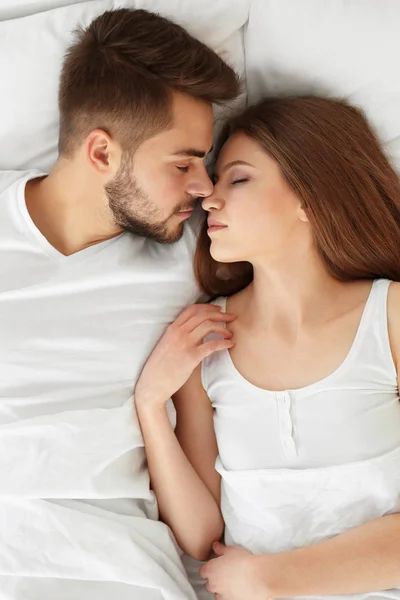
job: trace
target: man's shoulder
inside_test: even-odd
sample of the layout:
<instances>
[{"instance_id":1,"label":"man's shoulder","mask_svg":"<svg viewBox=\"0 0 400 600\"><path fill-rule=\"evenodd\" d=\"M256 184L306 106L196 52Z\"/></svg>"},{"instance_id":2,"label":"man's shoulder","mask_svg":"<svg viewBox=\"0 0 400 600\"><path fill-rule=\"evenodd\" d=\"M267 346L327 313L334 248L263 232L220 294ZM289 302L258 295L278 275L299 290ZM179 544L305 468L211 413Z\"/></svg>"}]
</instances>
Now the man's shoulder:
<instances>
[{"instance_id":1,"label":"man's shoulder","mask_svg":"<svg viewBox=\"0 0 400 600\"><path fill-rule=\"evenodd\" d=\"M23 179L29 179L37 176L37 172L33 170L26 171L16 170L9 170L5 171L0 171L0 196L10 188L17 182Z\"/></svg>"}]
</instances>

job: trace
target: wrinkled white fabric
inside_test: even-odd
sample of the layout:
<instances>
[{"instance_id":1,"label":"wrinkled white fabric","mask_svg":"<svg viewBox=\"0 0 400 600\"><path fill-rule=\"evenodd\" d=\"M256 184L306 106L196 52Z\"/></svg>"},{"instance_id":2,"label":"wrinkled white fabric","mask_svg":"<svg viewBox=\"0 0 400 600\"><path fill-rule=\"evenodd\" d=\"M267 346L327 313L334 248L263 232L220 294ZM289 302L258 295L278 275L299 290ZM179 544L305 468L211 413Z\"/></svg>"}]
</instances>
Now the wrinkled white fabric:
<instances>
[{"instance_id":1,"label":"wrinkled white fabric","mask_svg":"<svg viewBox=\"0 0 400 600\"><path fill-rule=\"evenodd\" d=\"M2 575L124 583L160 591L159 597L171 600L195 597L186 579L173 538L166 526L148 517L158 518L156 504L149 489L147 471L136 472L137 454L142 452L143 444L134 416L133 406L130 402L117 409L85 410L34 418L0 427L0 571ZM84 498L111 498L116 497L138 499L135 511L128 515L120 514L82 502ZM137 599L147 598L145 588ZM146 515L141 505L146 504Z\"/></svg>"},{"instance_id":2,"label":"wrinkled white fabric","mask_svg":"<svg viewBox=\"0 0 400 600\"><path fill-rule=\"evenodd\" d=\"M225 540L227 544L241 545L256 553L273 553L288 551L330 538L373 519L392 513L400 512L400 447L375 459L316 469L281 469L237 471L226 471L218 459L217 468L223 480L221 505L226 527ZM400 588L379 593L372 593L370 597L400 599ZM370 595L359 595L339 596L339 598L364 598Z\"/></svg>"},{"instance_id":3,"label":"wrinkled white fabric","mask_svg":"<svg viewBox=\"0 0 400 600\"><path fill-rule=\"evenodd\" d=\"M242 545L257 553L274 553L290 550L323 540L383 515L400 511L400 448L377 458L343 465L312 469L280 469L245 471L226 471L218 460L217 469L223 478L222 495L222 508L227 528L226 533L227 542Z\"/></svg>"}]
</instances>

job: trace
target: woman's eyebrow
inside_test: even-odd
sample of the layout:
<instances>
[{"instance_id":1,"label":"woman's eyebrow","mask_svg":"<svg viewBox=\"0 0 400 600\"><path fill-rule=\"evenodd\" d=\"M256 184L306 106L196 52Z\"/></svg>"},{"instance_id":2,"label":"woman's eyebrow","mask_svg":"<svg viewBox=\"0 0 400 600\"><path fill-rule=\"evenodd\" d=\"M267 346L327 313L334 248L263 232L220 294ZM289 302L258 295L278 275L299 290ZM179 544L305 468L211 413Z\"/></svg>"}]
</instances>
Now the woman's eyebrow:
<instances>
[{"instance_id":1,"label":"woman's eyebrow","mask_svg":"<svg viewBox=\"0 0 400 600\"><path fill-rule=\"evenodd\" d=\"M223 167L222 172L225 172L231 168L238 165L254 167L251 164L245 161L240 160L236 160L229 163L228 163Z\"/></svg>"},{"instance_id":2,"label":"woman's eyebrow","mask_svg":"<svg viewBox=\"0 0 400 600\"><path fill-rule=\"evenodd\" d=\"M254 165L242 160L236 160L228 163L222 168L221 173L223 173L227 171L231 168L235 166L248 166L254 168ZM219 176L216 171L215 173L214 171L213 178L214 182L218 181Z\"/></svg>"}]
</instances>

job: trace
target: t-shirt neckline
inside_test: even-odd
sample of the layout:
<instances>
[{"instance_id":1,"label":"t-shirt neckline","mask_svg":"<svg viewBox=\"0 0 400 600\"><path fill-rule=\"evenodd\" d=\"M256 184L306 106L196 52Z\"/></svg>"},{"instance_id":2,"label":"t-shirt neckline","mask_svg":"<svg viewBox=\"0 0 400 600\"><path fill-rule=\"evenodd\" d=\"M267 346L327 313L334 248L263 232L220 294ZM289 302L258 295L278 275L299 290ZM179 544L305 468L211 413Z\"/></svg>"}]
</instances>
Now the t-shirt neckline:
<instances>
[{"instance_id":1,"label":"t-shirt neckline","mask_svg":"<svg viewBox=\"0 0 400 600\"><path fill-rule=\"evenodd\" d=\"M45 176L45 173L37 172L31 172L19 181L17 192L17 203L19 212L25 226L26 234L38 244L46 255L54 261L60 264L65 263L70 264L83 261L92 256L99 253L126 235L126 231L117 236L87 247L71 255L65 255L55 248L40 231L33 221L30 215L26 203L25 192L27 181Z\"/></svg>"}]
</instances>

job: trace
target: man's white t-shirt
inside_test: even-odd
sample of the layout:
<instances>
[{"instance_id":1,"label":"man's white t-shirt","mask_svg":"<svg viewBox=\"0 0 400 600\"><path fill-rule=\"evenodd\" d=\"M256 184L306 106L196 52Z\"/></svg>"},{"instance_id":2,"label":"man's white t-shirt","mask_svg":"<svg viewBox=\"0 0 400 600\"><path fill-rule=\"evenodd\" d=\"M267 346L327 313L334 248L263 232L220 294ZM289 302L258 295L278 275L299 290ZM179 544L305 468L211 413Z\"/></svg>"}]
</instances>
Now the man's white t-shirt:
<instances>
[{"instance_id":1,"label":"man's white t-shirt","mask_svg":"<svg viewBox=\"0 0 400 600\"><path fill-rule=\"evenodd\" d=\"M192 598L191 588L187 586L172 536L164 525L157 521L157 506L149 485L143 444L132 401L134 384L148 355L166 328L187 305L197 300L198 292L191 267L196 235L188 224L180 242L165 246L127 233L66 257L51 246L32 221L25 204L25 183L40 173L7 172L0 175L0 597L13 600L110 599L150 600L158 598Z\"/></svg>"}]
</instances>

